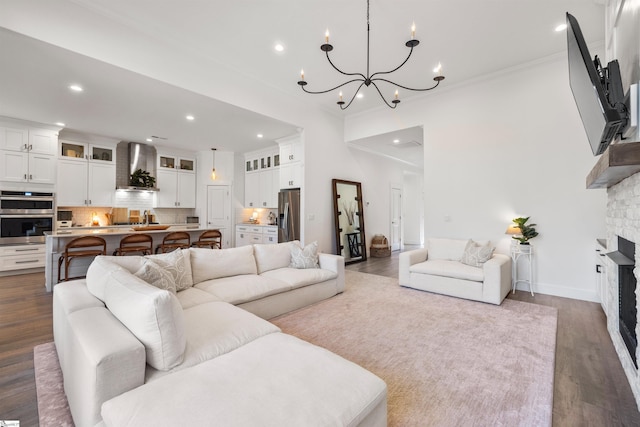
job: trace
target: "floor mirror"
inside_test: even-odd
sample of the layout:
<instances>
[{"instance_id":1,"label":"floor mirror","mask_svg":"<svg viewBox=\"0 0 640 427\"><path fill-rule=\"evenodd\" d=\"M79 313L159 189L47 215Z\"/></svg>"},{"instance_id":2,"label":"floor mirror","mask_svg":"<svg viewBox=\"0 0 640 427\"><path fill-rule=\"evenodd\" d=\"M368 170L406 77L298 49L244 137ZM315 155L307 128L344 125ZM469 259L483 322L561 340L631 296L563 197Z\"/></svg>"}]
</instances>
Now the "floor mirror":
<instances>
[{"instance_id":1,"label":"floor mirror","mask_svg":"<svg viewBox=\"0 0 640 427\"><path fill-rule=\"evenodd\" d=\"M344 256L346 264L367 260L364 217L361 183L352 181L333 179L332 182L333 187L334 219L336 239L336 254Z\"/></svg>"}]
</instances>

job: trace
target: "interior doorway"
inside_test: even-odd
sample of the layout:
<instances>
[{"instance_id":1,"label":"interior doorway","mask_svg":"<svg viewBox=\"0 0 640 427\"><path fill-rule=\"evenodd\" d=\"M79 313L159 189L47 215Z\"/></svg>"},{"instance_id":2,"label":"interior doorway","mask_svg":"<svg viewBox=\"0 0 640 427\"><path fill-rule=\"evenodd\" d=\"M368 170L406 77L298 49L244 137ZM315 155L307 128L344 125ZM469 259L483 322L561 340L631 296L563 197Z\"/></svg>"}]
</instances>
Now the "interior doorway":
<instances>
[{"instance_id":1,"label":"interior doorway","mask_svg":"<svg viewBox=\"0 0 640 427\"><path fill-rule=\"evenodd\" d=\"M392 184L390 191L390 218L391 222L390 227L390 245L392 251L397 251L402 249L402 188Z\"/></svg>"},{"instance_id":2,"label":"interior doorway","mask_svg":"<svg viewBox=\"0 0 640 427\"><path fill-rule=\"evenodd\" d=\"M209 185L207 188L207 223L206 227L210 229L219 229L222 235L222 248L232 247L231 237L234 233L231 233L232 226L231 221L231 185Z\"/></svg>"}]
</instances>

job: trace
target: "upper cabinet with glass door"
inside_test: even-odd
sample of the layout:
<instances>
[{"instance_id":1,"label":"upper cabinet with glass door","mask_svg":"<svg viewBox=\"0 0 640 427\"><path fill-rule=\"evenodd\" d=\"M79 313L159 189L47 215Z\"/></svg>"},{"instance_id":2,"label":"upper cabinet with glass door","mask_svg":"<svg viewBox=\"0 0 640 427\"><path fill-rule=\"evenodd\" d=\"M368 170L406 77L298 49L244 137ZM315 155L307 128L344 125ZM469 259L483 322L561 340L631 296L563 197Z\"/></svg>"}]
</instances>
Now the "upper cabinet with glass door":
<instances>
[{"instance_id":1,"label":"upper cabinet with glass door","mask_svg":"<svg viewBox=\"0 0 640 427\"><path fill-rule=\"evenodd\" d=\"M170 154L159 154L158 157L158 165L157 165L159 169L173 169L182 172L195 173L195 159L190 157L186 157L178 156Z\"/></svg>"},{"instance_id":2,"label":"upper cabinet with glass door","mask_svg":"<svg viewBox=\"0 0 640 427\"><path fill-rule=\"evenodd\" d=\"M86 161L105 162L113 164L115 163L115 146L111 146L104 144L99 145L73 141L60 140L60 158L62 159L71 160L76 159L80 161Z\"/></svg>"}]
</instances>

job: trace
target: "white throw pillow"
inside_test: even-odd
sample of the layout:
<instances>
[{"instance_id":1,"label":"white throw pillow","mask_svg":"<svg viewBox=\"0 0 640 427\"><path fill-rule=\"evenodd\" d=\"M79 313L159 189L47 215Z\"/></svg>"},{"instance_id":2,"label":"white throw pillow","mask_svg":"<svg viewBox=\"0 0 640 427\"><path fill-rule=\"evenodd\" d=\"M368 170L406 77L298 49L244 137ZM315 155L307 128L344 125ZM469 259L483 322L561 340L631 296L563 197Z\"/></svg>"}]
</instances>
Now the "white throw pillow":
<instances>
[{"instance_id":1,"label":"white throw pillow","mask_svg":"<svg viewBox=\"0 0 640 427\"><path fill-rule=\"evenodd\" d=\"M482 245L470 240L467 245L460 261L465 264L476 267L480 267L487 261L491 258L494 250L495 249L489 245L491 244Z\"/></svg>"},{"instance_id":2,"label":"white throw pillow","mask_svg":"<svg viewBox=\"0 0 640 427\"><path fill-rule=\"evenodd\" d=\"M149 259L145 259L143 266L139 270L134 273L135 276L143 280L151 285L160 289L167 290L175 294L176 292L176 283L170 273L165 269Z\"/></svg>"},{"instance_id":3,"label":"white throw pillow","mask_svg":"<svg viewBox=\"0 0 640 427\"><path fill-rule=\"evenodd\" d=\"M187 250L178 249L165 254L151 255L144 256L163 268L171 274L176 285L176 291L180 291L192 287L194 283L193 281L190 257L190 251Z\"/></svg>"},{"instance_id":4,"label":"white throw pillow","mask_svg":"<svg viewBox=\"0 0 640 427\"><path fill-rule=\"evenodd\" d=\"M440 259L456 261L460 261L465 250L466 246L470 239L465 240L461 239L431 238L428 241L428 259Z\"/></svg>"},{"instance_id":5,"label":"white throw pillow","mask_svg":"<svg viewBox=\"0 0 640 427\"><path fill-rule=\"evenodd\" d=\"M145 347L147 363L155 369L166 371L176 366L182 362L186 346L186 336L184 324L184 315L179 301L175 295L168 291L156 288L148 284L127 271L114 271L105 290L105 302L108 309Z\"/></svg>"},{"instance_id":6,"label":"white throw pillow","mask_svg":"<svg viewBox=\"0 0 640 427\"><path fill-rule=\"evenodd\" d=\"M312 268L319 268L318 256L317 252L318 246L317 242L314 242L307 245L303 248L297 245L291 245L291 260L290 267L301 269Z\"/></svg>"}]
</instances>

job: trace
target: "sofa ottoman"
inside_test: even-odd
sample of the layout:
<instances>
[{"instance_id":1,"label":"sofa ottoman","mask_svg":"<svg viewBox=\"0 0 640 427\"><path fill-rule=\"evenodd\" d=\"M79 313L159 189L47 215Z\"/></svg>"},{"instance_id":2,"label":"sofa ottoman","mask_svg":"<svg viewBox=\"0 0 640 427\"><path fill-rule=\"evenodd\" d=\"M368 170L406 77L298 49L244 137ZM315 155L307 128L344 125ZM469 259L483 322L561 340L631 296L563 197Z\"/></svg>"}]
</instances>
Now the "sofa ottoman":
<instances>
[{"instance_id":1,"label":"sofa ottoman","mask_svg":"<svg viewBox=\"0 0 640 427\"><path fill-rule=\"evenodd\" d=\"M387 390L385 382L361 367L317 346L283 333L272 333L252 341L229 353L156 380L107 401L102 405L102 418L106 426L202 426L209 425L232 426L386 426L387 416L386 404Z\"/></svg>"}]
</instances>

